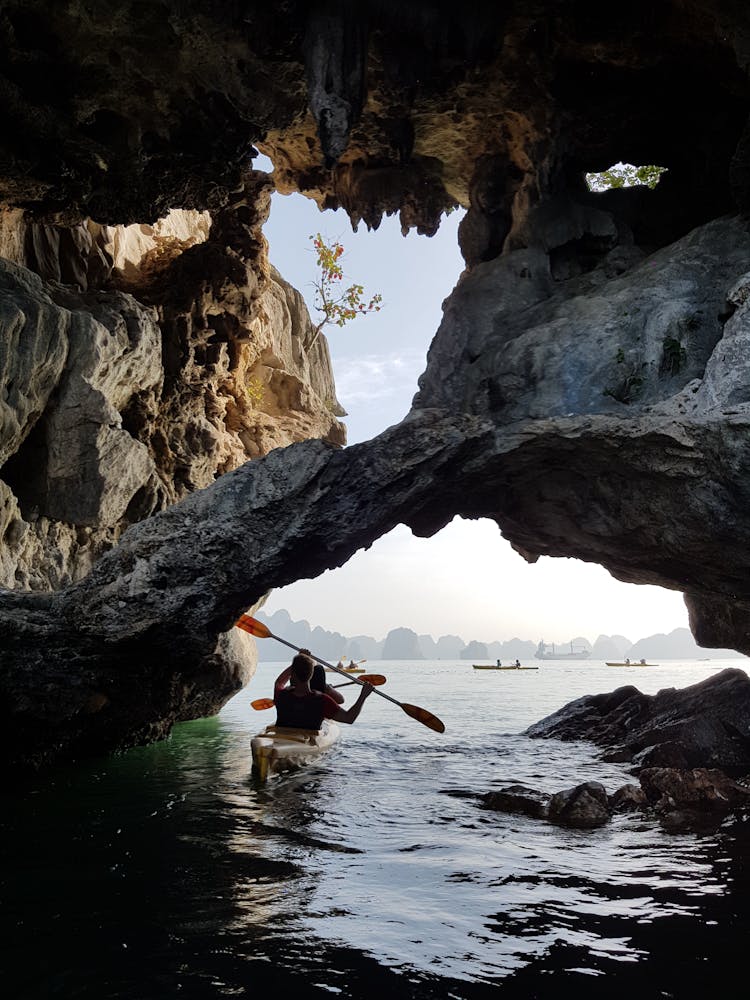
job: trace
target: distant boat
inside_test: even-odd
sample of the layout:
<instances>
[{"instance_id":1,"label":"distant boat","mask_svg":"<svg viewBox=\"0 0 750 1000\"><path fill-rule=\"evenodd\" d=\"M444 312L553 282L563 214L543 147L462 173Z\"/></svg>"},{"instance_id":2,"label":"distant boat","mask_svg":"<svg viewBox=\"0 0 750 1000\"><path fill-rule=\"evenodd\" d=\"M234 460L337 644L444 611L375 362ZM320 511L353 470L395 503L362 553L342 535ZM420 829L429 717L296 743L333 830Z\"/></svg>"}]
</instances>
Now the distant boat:
<instances>
[{"instance_id":1,"label":"distant boat","mask_svg":"<svg viewBox=\"0 0 750 1000\"><path fill-rule=\"evenodd\" d=\"M586 649L582 649L578 651L574 651L572 641L570 644L570 652L557 652L554 644L545 644L542 639L539 644L535 653L535 658L542 660L575 660L586 659L590 657L590 651Z\"/></svg>"},{"instance_id":2,"label":"distant boat","mask_svg":"<svg viewBox=\"0 0 750 1000\"><path fill-rule=\"evenodd\" d=\"M483 665L473 664L473 669L484 670L537 670L540 668L536 666L508 665Z\"/></svg>"},{"instance_id":3,"label":"distant boat","mask_svg":"<svg viewBox=\"0 0 750 1000\"><path fill-rule=\"evenodd\" d=\"M606 665L611 666L621 666L625 667L634 666L658 666L658 664L646 662L644 659L634 661L627 659L624 661L605 661Z\"/></svg>"}]
</instances>

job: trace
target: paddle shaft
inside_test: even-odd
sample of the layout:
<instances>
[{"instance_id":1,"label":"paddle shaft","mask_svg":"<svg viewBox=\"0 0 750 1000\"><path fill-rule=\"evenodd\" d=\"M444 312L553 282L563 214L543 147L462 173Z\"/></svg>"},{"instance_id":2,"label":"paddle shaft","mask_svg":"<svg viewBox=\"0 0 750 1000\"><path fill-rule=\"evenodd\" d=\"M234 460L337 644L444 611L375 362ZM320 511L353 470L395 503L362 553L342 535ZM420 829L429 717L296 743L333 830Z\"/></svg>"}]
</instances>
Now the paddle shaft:
<instances>
[{"instance_id":1,"label":"paddle shaft","mask_svg":"<svg viewBox=\"0 0 750 1000\"><path fill-rule=\"evenodd\" d=\"M445 725L440 719L423 708L404 702L400 702L394 698L382 693L375 688L377 694L401 708L408 715L434 731L441 733L445 732ZM240 628L259 638L272 638L294 650L299 653L304 652L301 648L273 634L267 626L248 615L242 614L235 625ZM312 659L347 678L351 677L351 670L330 664L306 650ZM351 683L370 686L364 677L351 679Z\"/></svg>"},{"instance_id":2,"label":"paddle shaft","mask_svg":"<svg viewBox=\"0 0 750 1000\"><path fill-rule=\"evenodd\" d=\"M349 679L350 683L354 683L364 687L367 682L364 682L358 678L352 676L346 670L333 665L311 653L311 657L321 664ZM270 632L270 629L268 636L296 651L300 653L300 648ZM375 693L388 700L399 707L402 707L402 703L382 692L377 688L370 685Z\"/></svg>"}]
</instances>

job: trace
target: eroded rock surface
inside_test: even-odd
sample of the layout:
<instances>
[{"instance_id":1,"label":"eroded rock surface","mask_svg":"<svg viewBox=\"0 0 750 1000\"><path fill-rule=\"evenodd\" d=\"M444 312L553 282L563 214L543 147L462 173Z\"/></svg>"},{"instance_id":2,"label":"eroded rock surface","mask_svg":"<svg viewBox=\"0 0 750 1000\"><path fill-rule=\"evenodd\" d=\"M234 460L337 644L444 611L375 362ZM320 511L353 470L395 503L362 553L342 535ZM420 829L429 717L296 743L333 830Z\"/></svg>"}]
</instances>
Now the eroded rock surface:
<instances>
[{"instance_id":1,"label":"eroded rock surface","mask_svg":"<svg viewBox=\"0 0 750 1000\"><path fill-rule=\"evenodd\" d=\"M699 642L750 652L748 469L750 209L750 18L743 5L720 0L679 0L616 8L544 0L458 7L439 3L253 4L108 5L106 17L79 4L31 2L3 4L0 106L8 123L0 140L0 247L4 255L4 324L0 436L10 457L0 469L3 582L21 587L71 584L57 594L0 593L5 728L32 759L142 739L211 704L211 664L236 615L275 587L336 565L399 522L430 535L456 515L492 518L524 557L573 556L600 563L620 579L683 590ZM322 340L311 347L297 297L267 268L261 231L272 183L376 227L384 212L400 212L402 228L434 233L444 210L465 207L459 240L468 267L447 303L412 410L402 425L355 449L333 450L343 440ZM106 227L130 223L151 227L175 208L211 216L200 242L162 234L138 276L118 268ZM625 159L669 168L656 190L587 191L582 175ZM273 157L274 179L248 168L255 145ZM60 437L70 438L79 484L65 477ZM124 678L135 657L146 698L142 705ZM217 668L216 691L231 687L241 672ZM267 318L290 316L289 334L271 334ZM51 699L59 696L64 709L50 732ZM725 736L718 747L740 755L738 738ZM326 440L271 451L311 435ZM89 424L55 407L80 407ZM262 401L247 395L261 382Z\"/></svg>"},{"instance_id":2,"label":"eroded rock surface","mask_svg":"<svg viewBox=\"0 0 750 1000\"><path fill-rule=\"evenodd\" d=\"M213 220L194 215L133 233L99 227L97 240L110 259L106 288L84 288L43 278L17 263L0 259L0 386L0 538L0 584L31 589L57 588L84 575L130 524L213 482L217 476L277 447L317 436L341 445L345 438L325 337L310 347L313 329L301 296L268 264L260 228L268 213L268 175L257 173L246 176L246 189ZM55 260L57 278L67 265L59 255L48 260L47 274ZM15 219L24 231L56 230Z\"/></svg>"}]
</instances>

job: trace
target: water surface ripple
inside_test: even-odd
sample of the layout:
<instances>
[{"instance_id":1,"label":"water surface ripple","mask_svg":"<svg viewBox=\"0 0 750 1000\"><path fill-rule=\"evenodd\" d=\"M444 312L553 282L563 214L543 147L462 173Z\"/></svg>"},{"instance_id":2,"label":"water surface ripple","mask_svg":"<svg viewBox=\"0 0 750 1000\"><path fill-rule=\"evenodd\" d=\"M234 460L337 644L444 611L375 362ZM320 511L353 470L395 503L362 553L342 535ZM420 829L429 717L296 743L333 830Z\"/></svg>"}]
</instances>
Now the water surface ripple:
<instances>
[{"instance_id":1,"label":"water surface ripple","mask_svg":"<svg viewBox=\"0 0 750 1000\"><path fill-rule=\"evenodd\" d=\"M261 664L256 679L215 718L178 726L170 740L116 758L58 770L20 792L8 792L3 813L2 943L5 995L17 998L241 997L272 989L300 990L307 996L365 997L386 991L392 998L577 997L698 997L735 973L743 978L748 930L750 823L737 820L702 835L670 834L643 816L622 816L601 830L580 832L480 809L475 795L514 781L552 792L588 780L601 780L610 792L631 778L622 766L599 762L590 745L527 739L522 730L575 697L632 683L647 692L687 686L736 661L689 661L636 670L591 663L545 663L535 672L480 673L464 662L369 663L389 678L388 692L437 713L447 724L444 736L429 731L382 699L371 697L357 726L346 728L342 741L314 766L259 787L249 775L249 740L273 714L252 712L249 701L268 693L281 664Z\"/></svg>"}]
</instances>

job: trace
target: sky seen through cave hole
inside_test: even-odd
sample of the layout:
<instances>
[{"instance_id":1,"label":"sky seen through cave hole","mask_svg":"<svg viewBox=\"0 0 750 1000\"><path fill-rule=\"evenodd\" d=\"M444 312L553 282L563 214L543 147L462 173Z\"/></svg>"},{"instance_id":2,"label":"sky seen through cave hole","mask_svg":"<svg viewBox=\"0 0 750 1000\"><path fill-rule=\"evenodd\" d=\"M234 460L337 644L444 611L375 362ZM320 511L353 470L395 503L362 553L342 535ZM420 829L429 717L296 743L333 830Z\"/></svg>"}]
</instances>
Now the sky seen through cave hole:
<instances>
[{"instance_id":1,"label":"sky seen through cave hole","mask_svg":"<svg viewBox=\"0 0 750 1000\"><path fill-rule=\"evenodd\" d=\"M292 617L350 636L364 634L380 639L392 628L404 626L436 638L447 633L484 641L518 638L563 643L581 635L593 641L601 634L639 638L689 625L682 594L655 587L624 584L613 579L602 567L570 559L541 558L534 566L526 563L502 537L494 522L457 519L430 539L415 538L405 526L399 526L367 550L357 553L345 566L274 591L264 608L269 614L284 607ZM377 291L384 296L381 312L358 318L343 328L326 326L339 400L349 415L344 419L349 445L368 440L403 418L410 408L430 343L442 317L442 301L450 294L464 266L456 241L461 210L444 218L437 236L402 235L397 217L385 218L377 231L369 232L363 223L355 234L344 211L321 213L314 202L299 195L274 195L266 233L272 263L305 297L314 320L312 283L316 275L314 251L308 237L320 231L327 240L338 239L344 246L345 283L363 284L366 300ZM261 155L253 163L257 169L271 170L271 161Z\"/></svg>"}]
</instances>

